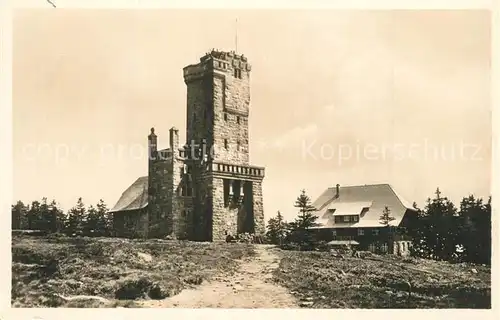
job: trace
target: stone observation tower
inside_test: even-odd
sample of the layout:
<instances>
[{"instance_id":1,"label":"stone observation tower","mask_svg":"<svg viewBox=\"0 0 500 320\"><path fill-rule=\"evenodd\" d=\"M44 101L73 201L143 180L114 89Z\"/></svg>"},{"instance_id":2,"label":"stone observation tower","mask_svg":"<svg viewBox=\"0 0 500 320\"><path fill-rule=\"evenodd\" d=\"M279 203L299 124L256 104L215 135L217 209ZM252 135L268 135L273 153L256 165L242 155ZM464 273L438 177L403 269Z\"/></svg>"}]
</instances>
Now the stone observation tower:
<instances>
[{"instance_id":1,"label":"stone observation tower","mask_svg":"<svg viewBox=\"0 0 500 320\"><path fill-rule=\"evenodd\" d=\"M199 63L184 67L184 80L187 87L187 115L186 144L181 147L179 143L178 131L175 127L170 129L169 149L157 150L157 137L153 129L148 137L150 154L148 177L139 178L132 186L127 189L113 209L115 232L121 236L163 237L168 235L191 240L214 241L225 239L226 234L253 233L261 236L265 233L263 207L262 184L265 168L249 165L249 136L248 132L250 97L250 78L251 66L245 57L236 53L212 50L200 59Z\"/></svg>"}]
</instances>

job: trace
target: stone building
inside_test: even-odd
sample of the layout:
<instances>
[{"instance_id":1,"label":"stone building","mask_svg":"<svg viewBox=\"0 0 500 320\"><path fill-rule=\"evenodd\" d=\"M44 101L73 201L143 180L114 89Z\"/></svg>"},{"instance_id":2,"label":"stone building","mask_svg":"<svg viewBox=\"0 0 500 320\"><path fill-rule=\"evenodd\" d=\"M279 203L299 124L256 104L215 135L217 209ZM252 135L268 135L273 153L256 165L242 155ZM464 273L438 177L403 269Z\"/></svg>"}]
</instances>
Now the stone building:
<instances>
[{"instance_id":1,"label":"stone building","mask_svg":"<svg viewBox=\"0 0 500 320\"><path fill-rule=\"evenodd\" d=\"M265 234L262 188L265 168L250 165L249 153L250 76L251 66L245 56L234 53L213 50L200 58L199 63L187 66L183 70L185 83L187 87L187 116L186 143L181 146L177 128L171 128L169 134L169 149L157 150L158 138L152 128L148 138L149 153L148 176L140 178L125 191L112 210L114 218L114 228L117 236L136 237L161 237L170 236L182 239L209 241L225 240L226 234L252 233L259 235Z\"/></svg>"},{"instance_id":2,"label":"stone building","mask_svg":"<svg viewBox=\"0 0 500 320\"><path fill-rule=\"evenodd\" d=\"M346 244L355 245L359 249L382 253L390 253L403 256L409 255L412 242L408 231L414 224L418 212L406 201L388 184L377 184L375 185L368 185L336 187L326 189L313 204L316 209L319 226L313 228L317 239L328 241L332 244ZM395 219L390 222L390 226L386 227L381 224L380 218L386 207L390 210L390 216Z\"/></svg>"}]
</instances>

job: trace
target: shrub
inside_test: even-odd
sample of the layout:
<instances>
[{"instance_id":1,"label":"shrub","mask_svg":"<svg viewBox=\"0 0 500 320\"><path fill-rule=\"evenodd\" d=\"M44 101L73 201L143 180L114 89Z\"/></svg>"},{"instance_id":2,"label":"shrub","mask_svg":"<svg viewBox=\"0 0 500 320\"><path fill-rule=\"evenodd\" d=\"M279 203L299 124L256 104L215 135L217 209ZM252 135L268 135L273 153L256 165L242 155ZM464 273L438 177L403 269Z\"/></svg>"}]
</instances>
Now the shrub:
<instances>
[{"instance_id":1,"label":"shrub","mask_svg":"<svg viewBox=\"0 0 500 320\"><path fill-rule=\"evenodd\" d=\"M237 242L244 243L253 243L254 237L256 237L252 234L248 233L241 233L243 234L238 234L237 238Z\"/></svg>"},{"instance_id":2,"label":"shrub","mask_svg":"<svg viewBox=\"0 0 500 320\"><path fill-rule=\"evenodd\" d=\"M121 300L134 300L140 298L162 299L168 296L168 294L164 292L158 283L154 283L146 278L143 277L138 279L130 279L123 282L115 292L115 298Z\"/></svg>"}]
</instances>

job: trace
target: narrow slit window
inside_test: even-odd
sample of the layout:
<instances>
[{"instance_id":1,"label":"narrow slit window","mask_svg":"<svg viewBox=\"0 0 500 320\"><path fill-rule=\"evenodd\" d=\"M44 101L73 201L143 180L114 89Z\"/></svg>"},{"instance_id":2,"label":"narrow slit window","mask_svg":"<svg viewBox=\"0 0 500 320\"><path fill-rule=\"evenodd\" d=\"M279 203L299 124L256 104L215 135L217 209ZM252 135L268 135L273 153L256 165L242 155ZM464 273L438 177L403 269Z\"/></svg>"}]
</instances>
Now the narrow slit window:
<instances>
[{"instance_id":1,"label":"narrow slit window","mask_svg":"<svg viewBox=\"0 0 500 320\"><path fill-rule=\"evenodd\" d=\"M237 124L240 124L240 118L241 117L237 116Z\"/></svg>"},{"instance_id":2,"label":"narrow slit window","mask_svg":"<svg viewBox=\"0 0 500 320\"><path fill-rule=\"evenodd\" d=\"M224 121L227 121L228 119L227 113L224 113Z\"/></svg>"},{"instance_id":3,"label":"narrow slit window","mask_svg":"<svg viewBox=\"0 0 500 320\"><path fill-rule=\"evenodd\" d=\"M228 140L226 139L224 139L224 146L227 151L228 148Z\"/></svg>"},{"instance_id":4,"label":"narrow slit window","mask_svg":"<svg viewBox=\"0 0 500 320\"><path fill-rule=\"evenodd\" d=\"M234 71L234 77L240 79L242 78L241 73L241 69L239 69L235 68Z\"/></svg>"}]
</instances>

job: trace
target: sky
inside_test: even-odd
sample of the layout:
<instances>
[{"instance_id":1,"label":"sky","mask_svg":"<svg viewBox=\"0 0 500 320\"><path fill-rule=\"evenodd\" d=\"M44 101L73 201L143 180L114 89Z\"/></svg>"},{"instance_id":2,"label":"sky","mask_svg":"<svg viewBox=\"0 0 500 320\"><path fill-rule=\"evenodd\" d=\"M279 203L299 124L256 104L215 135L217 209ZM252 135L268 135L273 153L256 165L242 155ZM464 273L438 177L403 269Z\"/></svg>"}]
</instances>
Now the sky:
<instances>
[{"instance_id":1,"label":"sky","mask_svg":"<svg viewBox=\"0 0 500 320\"><path fill-rule=\"evenodd\" d=\"M314 201L326 188L334 186L390 183L406 200L423 206L438 186L443 194L458 204L462 197L471 194L481 197L489 197L491 185L490 20L488 11L461 11L219 10L138 10L27 9L15 11L13 21L13 199L28 202L46 197L58 201L66 211L81 197L87 205L102 199L112 207L125 189L139 177L147 174L147 135L154 126L161 147L168 147L168 129L173 126L179 128L181 140L185 139L186 111L186 89L181 68L197 62L209 49L236 50L244 54L252 65L250 117L250 162L267 168L263 185L265 217L270 219L279 209L289 221L297 215L293 202L303 188Z\"/></svg>"}]
</instances>

